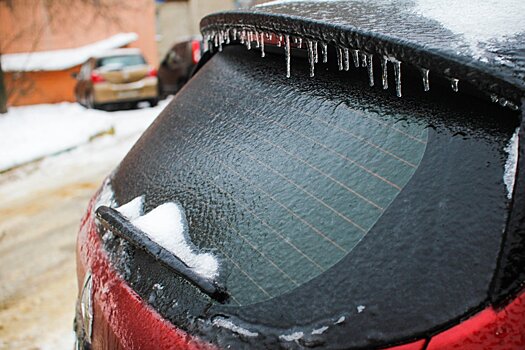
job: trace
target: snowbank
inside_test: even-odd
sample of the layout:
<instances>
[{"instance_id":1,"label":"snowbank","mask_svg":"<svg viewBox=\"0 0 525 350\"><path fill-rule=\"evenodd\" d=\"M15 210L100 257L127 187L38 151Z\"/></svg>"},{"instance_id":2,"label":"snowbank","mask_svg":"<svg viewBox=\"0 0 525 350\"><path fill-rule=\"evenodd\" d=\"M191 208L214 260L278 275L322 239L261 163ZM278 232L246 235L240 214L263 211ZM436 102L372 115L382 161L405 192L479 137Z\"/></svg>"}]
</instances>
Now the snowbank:
<instances>
[{"instance_id":1,"label":"snowbank","mask_svg":"<svg viewBox=\"0 0 525 350\"><path fill-rule=\"evenodd\" d=\"M4 72L41 71L54 71L67 69L82 64L91 57L104 51L121 47L137 40L138 34L132 33L120 33L103 40L91 44L76 48L58 50L42 51L27 53L3 54L1 57L1 64Z\"/></svg>"},{"instance_id":2,"label":"snowbank","mask_svg":"<svg viewBox=\"0 0 525 350\"><path fill-rule=\"evenodd\" d=\"M88 142L94 136L105 132L112 131L120 137L143 131L163 109L168 104L169 100L164 100L157 107L115 112L108 112L97 110L89 110L75 103L48 104L18 107L12 107L6 115L0 116L0 171L4 170L71 149Z\"/></svg>"}]
</instances>

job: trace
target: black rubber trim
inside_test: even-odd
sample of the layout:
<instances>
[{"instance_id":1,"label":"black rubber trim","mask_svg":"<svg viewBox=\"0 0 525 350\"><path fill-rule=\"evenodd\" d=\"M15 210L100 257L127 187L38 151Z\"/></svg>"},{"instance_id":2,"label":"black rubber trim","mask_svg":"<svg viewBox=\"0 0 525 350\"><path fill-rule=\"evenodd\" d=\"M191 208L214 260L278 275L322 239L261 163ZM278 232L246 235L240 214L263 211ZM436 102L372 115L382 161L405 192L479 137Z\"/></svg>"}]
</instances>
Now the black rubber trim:
<instances>
[{"instance_id":1,"label":"black rubber trim","mask_svg":"<svg viewBox=\"0 0 525 350\"><path fill-rule=\"evenodd\" d=\"M157 260L162 264L172 270L177 274L182 277L201 290L201 291L217 301L222 302L226 301L229 297L224 287L220 286L217 282L206 279L196 273L175 255L152 240L143 232L131 223L116 210L106 206L101 206L96 210L96 214L103 226L118 236L129 242L136 247L146 252Z\"/></svg>"}]
</instances>

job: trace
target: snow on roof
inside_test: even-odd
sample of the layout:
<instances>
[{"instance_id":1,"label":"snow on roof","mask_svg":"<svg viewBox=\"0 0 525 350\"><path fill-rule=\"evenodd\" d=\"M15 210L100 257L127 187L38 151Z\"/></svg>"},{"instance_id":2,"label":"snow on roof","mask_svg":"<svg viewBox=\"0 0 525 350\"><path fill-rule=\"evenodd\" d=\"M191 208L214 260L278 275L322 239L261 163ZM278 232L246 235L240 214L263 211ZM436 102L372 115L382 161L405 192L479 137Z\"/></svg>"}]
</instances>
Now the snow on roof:
<instances>
[{"instance_id":1,"label":"snow on roof","mask_svg":"<svg viewBox=\"0 0 525 350\"><path fill-rule=\"evenodd\" d=\"M118 48L120 49L107 50L91 56L94 57L99 58L106 57L124 55L137 55L141 54L141 50L137 48Z\"/></svg>"},{"instance_id":2,"label":"snow on roof","mask_svg":"<svg viewBox=\"0 0 525 350\"><path fill-rule=\"evenodd\" d=\"M64 70L81 64L91 57L103 51L118 48L137 40L138 34L132 32L128 33L120 33L103 40L83 46L75 48L58 50L42 51L27 53L2 54L1 59L2 70L6 72L35 71L49 71Z\"/></svg>"}]
</instances>

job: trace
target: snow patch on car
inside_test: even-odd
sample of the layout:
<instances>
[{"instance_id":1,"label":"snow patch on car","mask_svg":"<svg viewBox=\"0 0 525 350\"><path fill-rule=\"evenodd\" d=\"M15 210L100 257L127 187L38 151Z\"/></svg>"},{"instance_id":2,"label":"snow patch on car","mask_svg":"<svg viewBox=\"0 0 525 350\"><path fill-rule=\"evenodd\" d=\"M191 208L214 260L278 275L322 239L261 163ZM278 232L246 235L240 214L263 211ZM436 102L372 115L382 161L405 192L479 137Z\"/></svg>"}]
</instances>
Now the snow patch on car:
<instances>
[{"instance_id":1,"label":"snow patch on car","mask_svg":"<svg viewBox=\"0 0 525 350\"><path fill-rule=\"evenodd\" d=\"M259 335L257 332L253 332L234 324L234 323L228 320L221 318L215 318L212 323L214 326L223 328L228 329L238 334L248 337L256 337Z\"/></svg>"},{"instance_id":2,"label":"snow patch on car","mask_svg":"<svg viewBox=\"0 0 525 350\"><path fill-rule=\"evenodd\" d=\"M94 206L93 207L96 211L96 209L101 206L105 206L112 207L116 205L116 202L114 196L114 192L111 185L111 181L109 177L107 178L106 178L102 186L98 195Z\"/></svg>"},{"instance_id":3,"label":"snow patch on car","mask_svg":"<svg viewBox=\"0 0 525 350\"><path fill-rule=\"evenodd\" d=\"M507 190L507 198L511 200L515 181L516 173L518 159L519 131L518 127L504 150L508 153L508 157L505 165L504 180Z\"/></svg>"},{"instance_id":4,"label":"snow patch on car","mask_svg":"<svg viewBox=\"0 0 525 350\"><path fill-rule=\"evenodd\" d=\"M144 201L142 195L115 209L128 219L132 224L146 234L150 239L175 255L198 274L209 279L214 279L218 274L219 264L217 258L209 253L198 253L196 248L191 242L188 237L187 232L188 227L183 208L179 204L172 202L168 202L161 205L143 215L143 209Z\"/></svg>"},{"instance_id":5,"label":"snow patch on car","mask_svg":"<svg viewBox=\"0 0 525 350\"><path fill-rule=\"evenodd\" d=\"M296 332L289 334L285 335L281 335L280 334L279 339L290 342L292 341L296 341L300 339L304 336L304 333L302 332Z\"/></svg>"}]
</instances>

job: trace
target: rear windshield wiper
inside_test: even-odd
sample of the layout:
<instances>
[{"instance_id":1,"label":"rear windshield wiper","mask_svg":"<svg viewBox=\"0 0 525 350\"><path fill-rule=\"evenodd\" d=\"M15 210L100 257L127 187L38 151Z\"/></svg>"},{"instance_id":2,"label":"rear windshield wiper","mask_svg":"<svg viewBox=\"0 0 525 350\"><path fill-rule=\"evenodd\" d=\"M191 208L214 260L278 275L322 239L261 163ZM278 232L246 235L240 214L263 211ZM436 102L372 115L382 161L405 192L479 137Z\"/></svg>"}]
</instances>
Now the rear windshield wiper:
<instances>
[{"instance_id":1,"label":"rear windshield wiper","mask_svg":"<svg viewBox=\"0 0 525 350\"><path fill-rule=\"evenodd\" d=\"M100 206L96 211L97 218L99 219L103 226L118 236L126 240L139 249L143 250L168 268L172 270L177 274L191 283L213 299L222 303L226 301L229 297L225 288L217 283L201 276L188 266L178 257L168 250L156 243L115 209L105 206Z\"/></svg>"}]
</instances>

